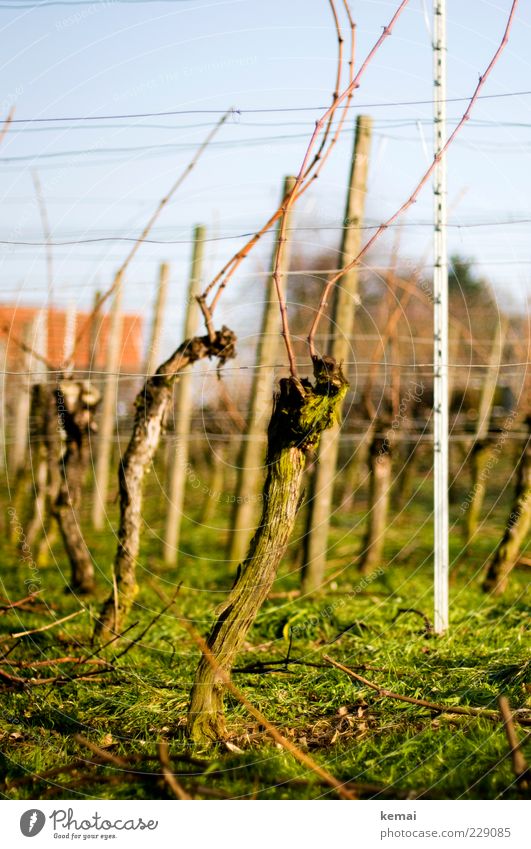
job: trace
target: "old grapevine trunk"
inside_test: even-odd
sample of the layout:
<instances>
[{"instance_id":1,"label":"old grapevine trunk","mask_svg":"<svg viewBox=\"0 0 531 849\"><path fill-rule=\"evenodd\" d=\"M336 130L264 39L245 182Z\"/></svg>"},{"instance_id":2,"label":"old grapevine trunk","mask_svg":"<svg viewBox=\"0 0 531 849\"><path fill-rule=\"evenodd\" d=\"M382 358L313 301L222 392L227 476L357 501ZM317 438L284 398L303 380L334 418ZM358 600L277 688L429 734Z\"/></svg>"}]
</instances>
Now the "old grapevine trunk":
<instances>
[{"instance_id":1,"label":"old grapevine trunk","mask_svg":"<svg viewBox=\"0 0 531 849\"><path fill-rule=\"evenodd\" d=\"M236 337L232 331L224 327L211 338L207 336L189 339L182 343L167 361L161 365L155 374L148 379L136 399L136 410L132 435L119 467L120 517L118 541L114 564L114 587L102 609L95 630L95 637L103 640L120 631L123 622L133 603L137 591L136 576L136 560L139 552L144 476L152 461L159 443L164 418L172 399L172 387L180 372L198 360L208 357L216 357L221 364L235 354Z\"/></svg>"},{"instance_id":2,"label":"old grapevine trunk","mask_svg":"<svg viewBox=\"0 0 531 849\"><path fill-rule=\"evenodd\" d=\"M81 502L83 483L88 469L90 457L90 436L96 429L94 418L94 412L100 400L100 393L87 381L64 380L54 392L56 428L61 429L65 443L65 450L60 460L60 482L52 506L52 512L57 521L65 549L71 565L70 589L77 593L90 593L94 588L94 567L91 555L81 529L77 512Z\"/></svg>"},{"instance_id":3,"label":"old grapevine trunk","mask_svg":"<svg viewBox=\"0 0 531 849\"><path fill-rule=\"evenodd\" d=\"M528 419L529 434L519 464L514 502L503 537L489 565L483 584L483 590L500 596L507 587L509 576L517 561L521 550L531 526L531 415Z\"/></svg>"},{"instance_id":4,"label":"old grapevine trunk","mask_svg":"<svg viewBox=\"0 0 531 849\"><path fill-rule=\"evenodd\" d=\"M30 445L31 463L27 468L28 478L26 485L27 489L31 494L31 474L33 474L34 486L33 513L26 527L26 544L33 548L44 531L50 532L48 509L49 494L53 492L55 498L59 483L59 459L62 447L60 434L53 411L55 406L53 397L49 385L42 383L33 385L30 410Z\"/></svg>"},{"instance_id":5,"label":"old grapevine trunk","mask_svg":"<svg viewBox=\"0 0 531 849\"><path fill-rule=\"evenodd\" d=\"M263 491L263 506L260 524L251 542L247 556L239 568L234 586L208 638L208 645L215 665L228 674L242 643L271 587L294 526L300 500L301 484L307 453L317 447L322 432L331 425L348 386L339 367L332 358L314 359L315 383L289 378L280 381L280 391L276 397L268 430L267 473ZM223 738L225 731L223 708L223 685L212 663L203 655L197 670L189 706L188 731L193 740L200 744Z\"/></svg>"}]
</instances>

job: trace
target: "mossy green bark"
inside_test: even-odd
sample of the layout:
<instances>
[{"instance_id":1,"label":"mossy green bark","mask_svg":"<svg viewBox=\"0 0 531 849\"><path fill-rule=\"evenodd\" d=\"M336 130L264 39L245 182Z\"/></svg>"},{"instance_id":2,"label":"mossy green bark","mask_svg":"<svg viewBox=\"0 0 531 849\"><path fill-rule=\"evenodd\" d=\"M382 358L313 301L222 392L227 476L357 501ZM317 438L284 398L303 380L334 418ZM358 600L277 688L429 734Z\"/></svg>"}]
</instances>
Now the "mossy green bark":
<instances>
[{"instance_id":1,"label":"mossy green bark","mask_svg":"<svg viewBox=\"0 0 531 849\"><path fill-rule=\"evenodd\" d=\"M321 435L334 421L348 387L341 370L332 358L314 359L314 384L293 378L281 379L279 392L276 397L268 430L268 444L266 460L267 472L263 490L263 504L261 521L251 541L247 557L239 567L233 588L208 638L208 645L213 662L202 656L197 670L190 700L188 719L188 733L197 744L204 745L223 738L226 733L223 705L224 686L219 671L228 674L251 626L271 587L293 530L300 502L301 483L308 453L317 447Z\"/></svg>"}]
</instances>

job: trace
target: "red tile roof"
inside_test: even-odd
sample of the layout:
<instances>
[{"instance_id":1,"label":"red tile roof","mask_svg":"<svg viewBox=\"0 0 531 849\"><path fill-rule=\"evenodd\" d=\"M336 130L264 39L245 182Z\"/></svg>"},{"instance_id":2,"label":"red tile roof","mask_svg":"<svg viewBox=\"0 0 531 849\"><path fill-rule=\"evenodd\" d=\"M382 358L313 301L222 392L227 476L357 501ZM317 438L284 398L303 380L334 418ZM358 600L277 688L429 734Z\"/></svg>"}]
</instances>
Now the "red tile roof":
<instances>
[{"instance_id":1,"label":"red tile roof","mask_svg":"<svg viewBox=\"0 0 531 849\"><path fill-rule=\"evenodd\" d=\"M64 341L72 321L67 310L53 308L49 311L36 307L5 304L0 306L0 342L7 343L7 367L20 366L23 355L15 340L22 340L30 334L29 344L46 357L54 367L60 368L64 360ZM141 369L143 364L142 345L142 331L143 317L136 314L122 314L122 334L120 358L120 369L133 372ZM110 315L104 314L100 319L92 334L88 328L79 343L75 365L77 369L89 369L90 336L95 335L94 356L91 369L101 370L105 367L110 320ZM46 346L34 336L39 324L39 314L43 315L41 327L47 326ZM89 316L88 312L76 312L74 334L83 327Z\"/></svg>"}]
</instances>

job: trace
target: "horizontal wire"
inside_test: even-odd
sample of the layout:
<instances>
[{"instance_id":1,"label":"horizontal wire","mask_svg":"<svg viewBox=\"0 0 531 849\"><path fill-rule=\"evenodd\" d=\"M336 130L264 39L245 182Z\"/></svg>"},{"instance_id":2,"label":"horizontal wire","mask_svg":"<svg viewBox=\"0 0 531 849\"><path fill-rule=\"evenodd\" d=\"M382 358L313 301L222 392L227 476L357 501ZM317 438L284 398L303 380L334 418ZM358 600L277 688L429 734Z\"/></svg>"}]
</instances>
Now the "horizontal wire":
<instances>
[{"instance_id":1,"label":"horizontal wire","mask_svg":"<svg viewBox=\"0 0 531 849\"><path fill-rule=\"evenodd\" d=\"M93 148L43 153L37 153L0 157L0 165L5 173L16 171L19 163L35 163L45 160L58 160L57 165L41 166L47 170L62 167L65 163L69 167L74 161L76 167L94 167L112 164L129 164L129 160L123 158L123 154L148 154L147 158L156 158L176 152L191 152L196 150L200 143L191 142L187 143L171 143L135 146L124 148ZM277 144L307 139L306 133L258 137L228 141L211 142L210 147L226 150ZM482 142L466 139L460 139L454 144L468 149L488 153L506 153L527 155L531 146L531 142ZM416 143L417 139L375 133L373 137L412 144ZM96 158L82 161L77 160L94 154ZM113 156L114 158L98 159L99 155ZM136 163L140 158L136 156L131 158L132 163Z\"/></svg>"},{"instance_id":2,"label":"horizontal wire","mask_svg":"<svg viewBox=\"0 0 531 849\"><path fill-rule=\"evenodd\" d=\"M152 124L126 123L110 125L104 124L99 125L93 124L86 126L75 124L71 126L51 127L32 126L12 128L11 133L21 134L49 132L79 131L101 129L115 130L120 129L155 130L176 130L203 129L215 126L216 121L205 121L200 123L188 124ZM408 118L381 118L373 121L373 129L377 130L383 128L399 129L404 128L418 128L418 125L433 126L433 120L420 116ZM468 126L486 129L514 128L519 129L527 129L531 127L531 123L503 120L471 119ZM315 126L315 122L310 120L301 121L248 121L239 125L248 128L265 128L299 126L310 129ZM355 129L355 119L350 119L342 123L345 129ZM454 126L459 122L459 118L447 119L447 125ZM334 120L331 125L333 129L339 127L339 120ZM376 133L381 138L394 137ZM398 136L402 139L410 137ZM414 138L418 140L418 135Z\"/></svg>"},{"instance_id":3,"label":"horizontal wire","mask_svg":"<svg viewBox=\"0 0 531 849\"><path fill-rule=\"evenodd\" d=\"M17 118L12 120L10 124L31 123L51 123L69 121L83 121L129 119L137 118L195 114L209 114L222 115L226 113L227 109L201 109L169 110L153 112L135 113L122 113L102 115L90 115L53 117L43 118ZM250 108L233 108L229 111L234 115L295 112L312 111L319 111L329 108L329 104L316 106L274 107ZM418 105L433 105L433 99L426 99L422 100L398 101L383 101L371 103L353 103L351 108L358 109ZM531 90L503 92L496 94L480 95L476 100L483 100L531 95ZM450 97L441 102L449 103L458 102L466 102L470 101L470 96Z\"/></svg>"},{"instance_id":4,"label":"horizontal wire","mask_svg":"<svg viewBox=\"0 0 531 849\"><path fill-rule=\"evenodd\" d=\"M177 437L170 430L161 434L161 441L174 444L191 443L201 444L208 443L226 443L230 444L236 441L253 441L266 442L266 432L259 436L248 436L243 433L221 433L204 430L200 433L191 433L183 437ZM434 439L433 431L426 429L427 420L421 420L418 431L407 429L401 431L393 429L393 443L432 443ZM348 443L364 442L366 438L366 430L369 420L363 420L361 431L355 432L339 431L339 442ZM528 430L504 432L504 442L517 442L521 444L528 436ZM475 441L475 433L465 431L460 433L451 433L448 438L449 443ZM125 423L122 419L120 426L124 428L124 432L114 433L110 441L118 446L127 441L130 435ZM15 444L15 440L5 433L3 441L5 447ZM373 433L373 435L382 438L389 438L388 432ZM495 431L491 431L491 439L499 434Z\"/></svg>"},{"instance_id":5,"label":"horizontal wire","mask_svg":"<svg viewBox=\"0 0 531 849\"><path fill-rule=\"evenodd\" d=\"M85 239L70 239L66 238L62 241L26 241L0 240L0 244L5 244L29 246L67 246L75 244L88 244L101 241L137 241L152 244L188 244L193 243L194 239L145 239L141 240L136 236L114 234L103 236L96 236ZM462 222L448 222L445 227L457 230L486 227L497 227L530 224L531 218ZM286 227L286 231L293 232L343 231L349 229L349 224L328 225L324 224L322 225ZM403 230L414 227L425 228L433 228L433 221L406 221L390 225L389 229L399 228ZM213 242L251 237L255 233L250 231L236 234L229 234L207 237L202 241ZM382 225L379 223L358 225L354 228L359 231L370 231L378 229Z\"/></svg>"},{"instance_id":6,"label":"horizontal wire","mask_svg":"<svg viewBox=\"0 0 531 849\"><path fill-rule=\"evenodd\" d=\"M198 444L211 443L225 443L230 444L236 440L241 441L263 441L265 446L266 438L265 433L262 439L255 437L250 439L243 434L220 434L212 432L205 432L200 435L193 435L189 438L184 438L184 442L189 444L193 442ZM393 444L400 443L423 443L432 444L434 439L433 433L429 431L423 434L418 434L405 431L399 431L393 430ZM348 433L340 432L338 437L339 443L363 443L366 438L366 430L359 433ZM474 434L470 433L449 435L448 443L468 442L474 439ZM522 443L528 435L527 430L520 433L513 433L504 435L504 442L510 441ZM111 436L110 442L116 445L121 445L129 439L129 433ZM172 434L167 432L161 435L161 441L166 443L177 442ZM15 440L10 438L4 438L2 447L7 447L15 444ZM382 433L374 435L385 438L388 434ZM369 424L368 420L365 425Z\"/></svg>"},{"instance_id":7,"label":"horizontal wire","mask_svg":"<svg viewBox=\"0 0 531 849\"><path fill-rule=\"evenodd\" d=\"M350 361L342 361L343 366L381 366L391 369L409 369L409 373L416 374L419 369L432 369L440 367L440 363L412 363L404 364L387 361L369 361L354 360ZM93 370L78 368L69 373L73 375L87 375L107 378L128 380L135 379L146 379L152 375L140 372L108 372L104 371L98 372ZM447 368L495 370L518 367L523 368L531 365L531 360L495 364L467 364L449 363ZM223 366L222 374L238 371L252 371L264 369L275 370L289 369L289 364L262 365ZM0 370L0 375L9 376L29 376L61 374L63 370L59 366L50 370ZM206 369L199 374L219 374L218 367ZM303 368L310 365L306 360L297 364Z\"/></svg>"},{"instance_id":8,"label":"horizontal wire","mask_svg":"<svg viewBox=\"0 0 531 849\"><path fill-rule=\"evenodd\" d=\"M150 144L122 147L93 147L70 150L53 151L44 153L34 153L10 156L0 156L0 164L4 163L9 164L21 162L31 162L51 159L80 157L90 155L120 155L130 153L161 151L167 150L173 152L191 151L196 149L198 142L169 142L160 144ZM296 140L307 139L307 133L287 134L264 136L256 136L242 139L222 140L210 143L209 147L213 149L228 149ZM507 142L488 142L471 139L459 139L456 144L477 150L483 149L488 152L519 152L526 153L529 149L529 143L513 141ZM374 133L374 138L387 139L401 142L418 143L418 138L378 133ZM342 127L341 136L343 139L350 127Z\"/></svg>"},{"instance_id":9,"label":"horizontal wire","mask_svg":"<svg viewBox=\"0 0 531 849\"><path fill-rule=\"evenodd\" d=\"M140 239L136 236L115 235L113 235L51 241L33 240L9 240L1 239L0 244L17 246L58 247L109 242L134 242L164 245L192 244L194 239L160 239L148 238ZM461 223L453 222L446 224L446 228L459 230L486 227L510 226L527 224L531 223L531 218L518 219L502 221L472 222ZM350 228L348 224L340 225L299 226L285 229L293 232L343 231ZM227 241L253 237L256 231L249 231L236 234L229 234L207 237L202 241L207 242ZM433 228L433 222L425 221L409 222L405 221L389 225L386 229L393 229L398 228L403 230L414 227L423 228ZM368 231L380 229L381 224L365 224L354 228L360 231Z\"/></svg>"}]
</instances>

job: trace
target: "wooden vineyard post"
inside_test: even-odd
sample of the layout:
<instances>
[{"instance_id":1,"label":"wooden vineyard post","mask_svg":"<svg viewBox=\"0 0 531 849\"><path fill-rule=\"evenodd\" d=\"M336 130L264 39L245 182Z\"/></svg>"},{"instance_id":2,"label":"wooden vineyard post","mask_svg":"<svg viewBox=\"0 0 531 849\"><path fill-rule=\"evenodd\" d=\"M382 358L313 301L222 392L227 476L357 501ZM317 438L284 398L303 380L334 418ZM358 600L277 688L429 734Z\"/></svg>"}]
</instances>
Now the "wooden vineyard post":
<instances>
[{"instance_id":1,"label":"wooden vineyard post","mask_svg":"<svg viewBox=\"0 0 531 849\"><path fill-rule=\"evenodd\" d=\"M45 368L42 364L38 365L33 352L47 356L47 332L46 311L41 310L30 324L26 328L23 335L24 344L31 350L24 353L22 359L22 375L14 413L14 443L11 455L10 472L15 476L24 469L28 450L29 418L31 399L31 385L36 376L34 372Z\"/></svg>"},{"instance_id":2,"label":"wooden vineyard post","mask_svg":"<svg viewBox=\"0 0 531 849\"><path fill-rule=\"evenodd\" d=\"M94 498L92 514L93 527L98 530L103 529L106 507L106 500L108 491L110 467L118 393L118 372L121 352L122 320L121 308L123 287L123 281L121 275L115 290L107 335L105 379L100 427L96 460Z\"/></svg>"},{"instance_id":3,"label":"wooden vineyard post","mask_svg":"<svg viewBox=\"0 0 531 849\"><path fill-rule=\"evenodd\" d=\"M66 312L65 329L63 348L63 361L65 364L69 364L69 368L65 371L70 372L73 365L72 360L73 351L75 343L75 338L77 319L77 312L75 303L70 303Z\"/></svg>"},{"instance_id":4,"label":"wooden vineyard post","mask_svg":"<svg viewBox=\"0 0 531 849\"><path fill-rule=\"evenodd\" d=\"M516 564L521 551L531 527L531 415L528 415L526 422L527 428L527 436L518 465L516 487L511 511L509 515L503 536L488 566L482 586L483 590L494 595L500 595L506 590L511 572Z\"/></svg>"},{"instance_id":5,"label":"wooden vineyard post","mask_svg":"<svg viewBox=\"0 0 531 849\"><path fill-rule=\"evenodd\" d=\"M478 420L474 443L470 451L471 484L470 491L471 495L466 516L465 535L466 539L465 554L477 530L486 491L487 466L493 450L493 444L489 437L489 428L491 416L502 357L508 320L506 316L501 316L497 326L495 336L487 366L487 371L482 389L478 413Z\"/></svg>"},{"instance_id":6,"label":"wooden vineyard post","mask_svg":"<svg viewBox=\"0 0 531 849\"><path fill-rule=\"evenodd\" d=\"M98 345L101 344L101 338L102 316L100 300L101 300L101 293L98 289L94 295L92 316L90 321L88 361L89 379L94 380L92 372L97 370L98 360Z\"/></svg>"},{"instance_id":7,"label":"wooden vineyard post","mask_svg":"<svg viewBox=\"0 0 531 849\"><path fill-rule=\"evenodd\" d=\"M338 459L340 426L337 424L322 434L319 452L319 461L315 468L309 505L308 530L305 538L302 585L303 594L318 590L322 584L326 565L328 536L334 483ZM361 247L361 226L363 221L372 127L372 119L368 116L359 115L357 119L353 157L348 192L340 265L345 265L357 255ZM355 307L358 293L358 269L355 265L339 280L334 292L330 353L338 363L348 361L354 322ZM349 372L344 368L347 378Z\"/></svg>"},{"instance_id":8,"label":"wooden vineyard post","mask_svg":"<svg viewBox=\"0 0 531 849\"><path fill-rule=\"evenodd\" d=\"M160 266L158 287L153 316L153 321L151 331L151 336L146 359L145 372L146 377L153 374L158 364L160 347L163 328L164 315L167 297L167 292L169 276L169 265L163 262Z\"/></svg>"},{"instance_id":9,"label":"wooden vineyard post","mask_svg":"<svg viewBox=\"0 0 531 849\"><path fill-rule=\"evenodd\" d=\"M175 564L177 559L186 480L186 465L188 461L189 449L190 424L193 404L192 389L193 374L185 371L180 377L176 385L175 396L175 449L172 453L169 481L169 498L164 539L164 562L170 565ZM184 323L184 339L194 338L199 322L199 307L196 297L201 293L201 280L204 251L205 227L198 224L194 231L194 243Z\"/></svg>"},{"instance_id":10,"label":"wooden vineyard post","mask_svg":"<svg viewBox=\"0 0 531 849\"><path fill-rule=\"evenodd\" d=\"M240 563L246 554L250 537L254 531L254 521L257 510L256 494L261 488L266 442L266 434L273 392L273 369L277 355L279 334L281 325L274 280L272 274L268 282L263 310L262 321L256 355L256 367L253 374L250 397L250 404L246 426L239 453L234 507L229 542L228 559ZM283 252L281 274L285 275L289 265L289 251L286 243ZM287 176L284 181L282 198L293 188L295 177ZM279 246L280 225L279 224L272 262L273 269ZM289 229L291 216L288 211L287 233Z\"/></svg>"},{"instance_id":11,"label":"wooden vineyard post","mask_svg":"<svg viewBox=\"0 0 531 849\"><path fill-rule=\"evenodd\" d=\"M380 565L383 550L390 498L392 478L392 450L389 439L377 433L371 441L368 454L369 476L369 490L367 524L359 568L362 574L369 574Z\"/></svg>"}]
</instances>

